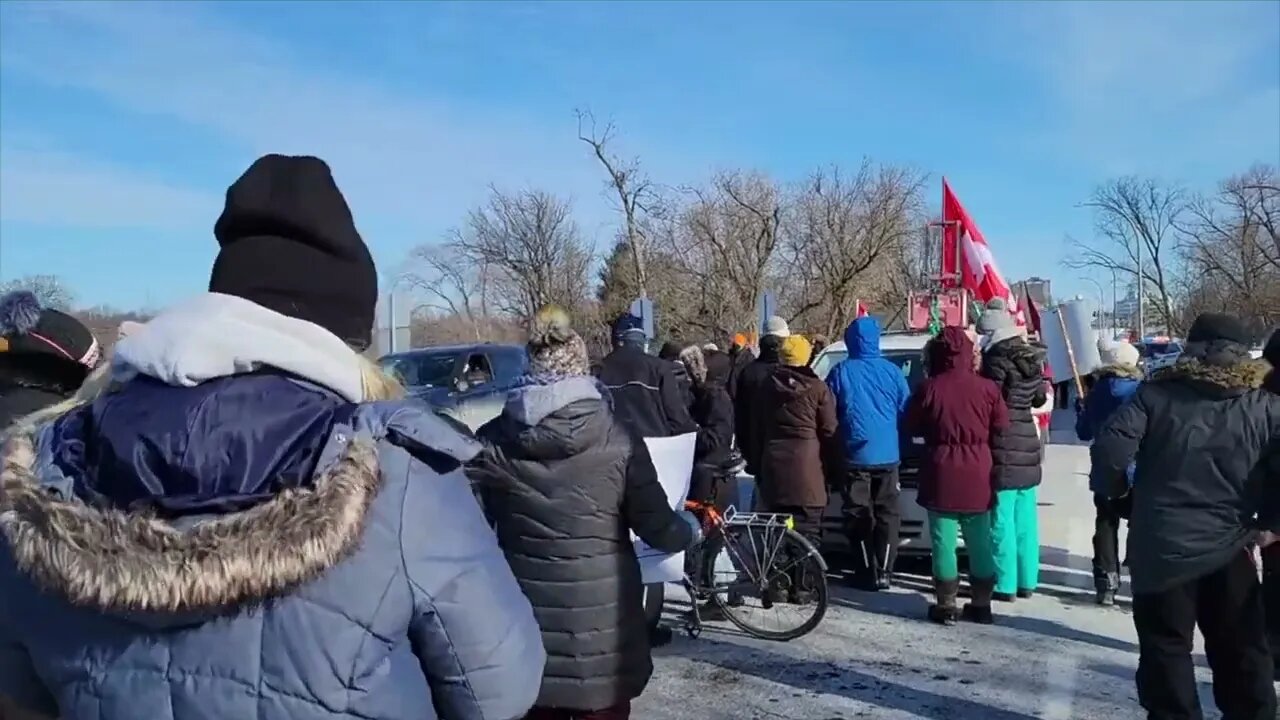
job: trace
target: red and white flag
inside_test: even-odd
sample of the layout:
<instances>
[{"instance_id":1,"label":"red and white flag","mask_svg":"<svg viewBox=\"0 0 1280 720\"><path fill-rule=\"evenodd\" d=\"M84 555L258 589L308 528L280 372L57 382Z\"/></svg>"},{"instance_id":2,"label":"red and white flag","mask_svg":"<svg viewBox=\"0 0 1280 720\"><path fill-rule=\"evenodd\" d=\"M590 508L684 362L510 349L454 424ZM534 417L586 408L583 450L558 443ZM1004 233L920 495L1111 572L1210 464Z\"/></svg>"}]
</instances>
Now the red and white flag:
<instances>
[{"instance_id":1,"label":"red and white flag","mask_svg":"<svg viewBox=\"0 0 1280 720\"><path fill-rule=\"evenodd\" d=\"M869 315L868 307L860 300L856 300L856 317L865 317Z\"/></svg>"},{"instance_id":2,"label":"red and white flag","mask_svg":"<svg viewBox=\"0 0 1280 720\"><path fill-rule=\"evenodd\" d=\"M995 297L1003 298L1012 312L1016 313L1018 325L1026 324L1022 313L1017 311L1019 304L1007 282L1003 279L990 249L981 232L944 178L943 183L943 224L942 269L943 283L954 288L958 276L960 286L967 290L974 299L984 304Z\"/></svg>"}]
</instances>

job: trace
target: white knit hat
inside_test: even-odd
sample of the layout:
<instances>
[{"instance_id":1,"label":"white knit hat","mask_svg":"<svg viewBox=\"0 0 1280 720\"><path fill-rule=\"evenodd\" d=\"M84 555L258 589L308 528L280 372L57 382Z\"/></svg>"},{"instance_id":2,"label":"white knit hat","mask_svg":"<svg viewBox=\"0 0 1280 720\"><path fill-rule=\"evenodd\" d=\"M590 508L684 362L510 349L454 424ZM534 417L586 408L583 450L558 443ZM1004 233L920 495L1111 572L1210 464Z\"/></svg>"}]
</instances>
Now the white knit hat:
<instances>
[{"instance_id":1,"label":"white knit hat","mask_svg":"<svg viewBox=\"0 0 1280 720\"><path fill-rule=\"evenodd\" d=\"M1098 347L1101 361L1103 365L1110 366L1136 367L1140 359L1140 354L1137 348L1127 342L1118 342L1106 343L1100 341Z\"/></svg>"},{"instance_id":2,"label":"white knit hat","mask_svg":"<svg viewBox=\"0 0 1280 720\"><path fill-rule=\"evenodd\" d=\"M775 315L769 317L766 321L764 331L764 335L770 335L780 337L786 337L790 336L789 326L785 319Z\"/></svg>"}]
</instances>

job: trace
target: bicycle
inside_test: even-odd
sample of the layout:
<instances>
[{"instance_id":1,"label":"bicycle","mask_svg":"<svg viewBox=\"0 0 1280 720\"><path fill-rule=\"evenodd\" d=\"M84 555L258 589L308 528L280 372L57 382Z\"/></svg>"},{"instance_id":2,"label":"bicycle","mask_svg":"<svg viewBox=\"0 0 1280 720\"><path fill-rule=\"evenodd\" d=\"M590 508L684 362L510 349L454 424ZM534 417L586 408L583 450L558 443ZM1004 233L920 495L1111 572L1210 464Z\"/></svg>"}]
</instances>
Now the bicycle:
<instances>
[{"instance_id":1,"label":"bicycle","mask_svg":"<svg viewBox=\"0 0 1280 720\"><path fill-rule=\"evenodd\" d=\"M738 513L732 506L722 514L711 504L689 500L684 506L701 521L706 543L715 549L709 560L704 556L694 563L696 578L685 573L684 584L694 606L686 618L685 630L689 637L696 638L702 629L701 603L711 600L730 622L749 635L766 640L787 641L801 637L816 628L826 613L829 601L825 560L811 542L794 530L794 520L791 515L763 513ZM751 619L751 601L757 601L764 612L795 611L801 622L782 628L770 629ZM705 552L705 545L690 552Z\"/></svg>"}]
</instances>

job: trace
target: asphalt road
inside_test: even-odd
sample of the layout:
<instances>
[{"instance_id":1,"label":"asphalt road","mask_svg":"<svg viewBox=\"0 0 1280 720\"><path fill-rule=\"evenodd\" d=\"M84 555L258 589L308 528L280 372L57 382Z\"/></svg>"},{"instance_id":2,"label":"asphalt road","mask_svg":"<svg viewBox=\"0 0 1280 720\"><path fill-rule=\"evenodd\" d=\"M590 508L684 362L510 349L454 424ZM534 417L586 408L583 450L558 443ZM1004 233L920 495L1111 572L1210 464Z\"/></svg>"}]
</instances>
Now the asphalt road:
<instances>
[{"instance_id":1,"label":"asphalt road","mask_svg":"<svg viewBox=\"0 0 1280 720\"><path fill-rule=\"evenodd\" d=\"M1132 680L1137 661L1136 639L1125 597L1117 609L1094 606L1090 566L1093 507L1087 488L1088 448L1053 444L1048 450L1041 503L1043 590L1033 599L998 605L996 625L940 627L925 621L929 568L916 566L897 589L883 594L852 591L833 578L834 602L817 631L791 643L774 643L747 638L727 624L710 624L698 639L679 636L672 645L655 651L655 674L646 692L635 704L633 716L641 720L829 720L857 718L967 720L1122 720L1142 718ZM1202 696L1209 718L1215 718L1203 657L1199 656ZM671 602L672 612L688 607Z\"/></svg>"}]
</instances>

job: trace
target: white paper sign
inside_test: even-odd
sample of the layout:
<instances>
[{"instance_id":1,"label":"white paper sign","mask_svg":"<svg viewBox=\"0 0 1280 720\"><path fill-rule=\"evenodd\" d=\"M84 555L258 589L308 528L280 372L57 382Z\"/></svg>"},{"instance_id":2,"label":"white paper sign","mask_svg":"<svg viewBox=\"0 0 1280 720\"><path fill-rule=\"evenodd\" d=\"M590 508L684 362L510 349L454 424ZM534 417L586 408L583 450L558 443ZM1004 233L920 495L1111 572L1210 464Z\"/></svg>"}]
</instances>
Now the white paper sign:
<instances>
[{"instance_id":1,"label":"white paper sign","mask_svg":"<svg viewBox=\"0 0 1280 720\"><path fill-rule=\"evenodd\" d=\"M696 442L696 432L678 436L659 438L644 438L659 479L672 509L682 509L689 492ZM644 584L649 584L681 581L684 576L684 553L669 554L656 550L632 534Z\"/></svg>"}]
</instances>

